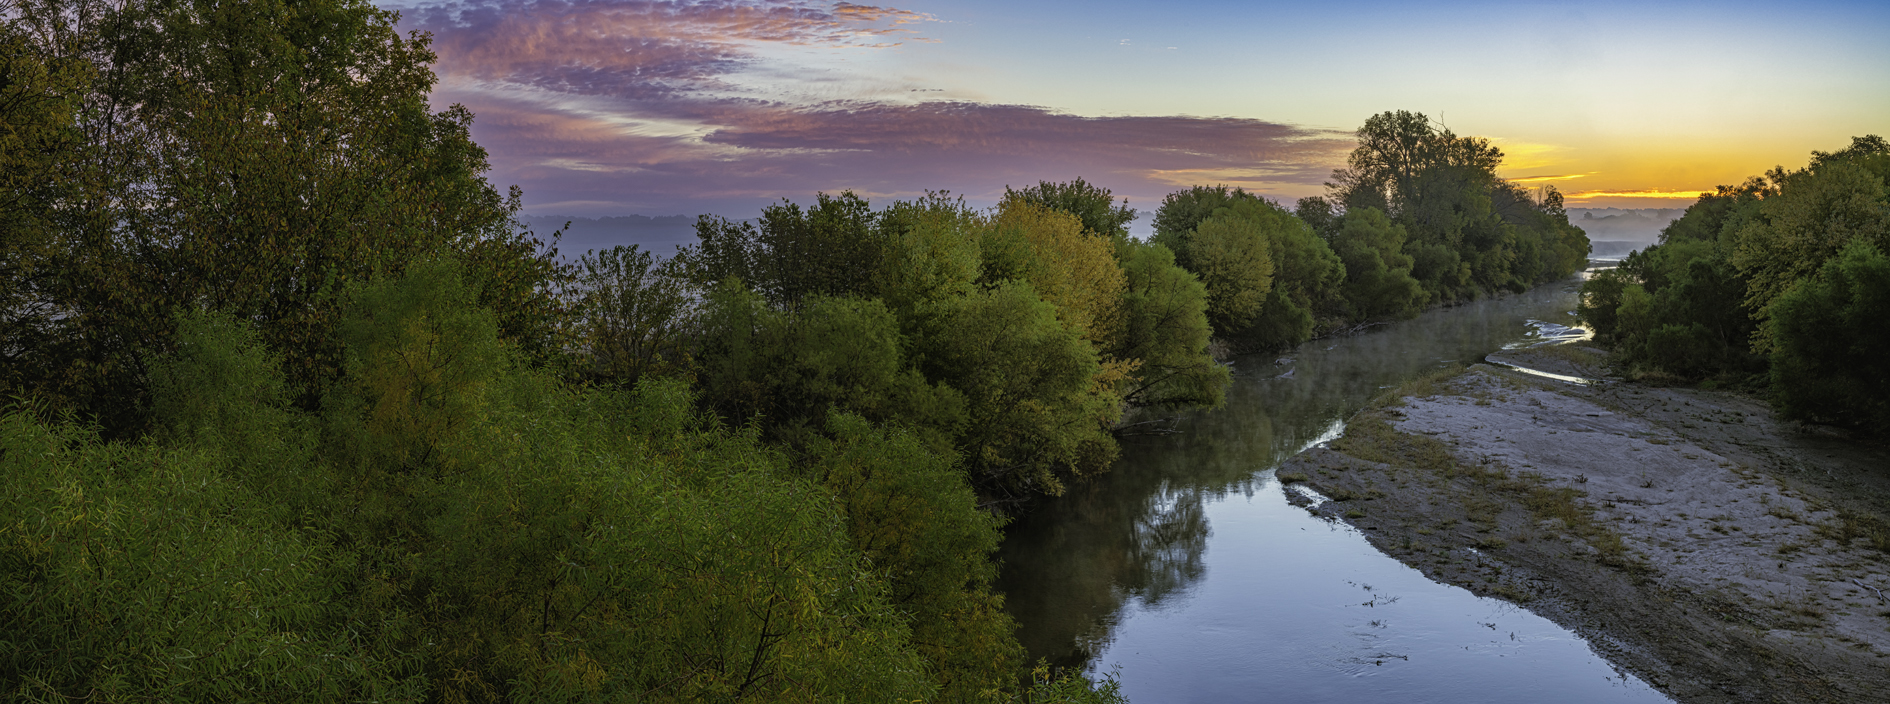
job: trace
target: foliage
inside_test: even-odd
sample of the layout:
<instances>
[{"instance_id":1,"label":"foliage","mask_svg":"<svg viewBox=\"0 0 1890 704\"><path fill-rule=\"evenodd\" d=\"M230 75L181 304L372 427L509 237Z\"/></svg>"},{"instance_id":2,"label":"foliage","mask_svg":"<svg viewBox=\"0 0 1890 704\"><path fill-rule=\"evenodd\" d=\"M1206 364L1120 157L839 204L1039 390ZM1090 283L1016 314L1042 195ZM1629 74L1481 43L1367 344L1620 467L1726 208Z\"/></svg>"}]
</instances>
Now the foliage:
<instances>
[{"instance_id":1,"label":"foliage","mask_svg":"<svg viewBox=\"0 0 1890 704\"><path fill-rule=\"evenodd\" d=\"M1110 191L1078 178L1068 182L1058 183L1040 181L1038 185L1016 190L1006 187L1004 202L1016 201L1070 214L1078 218L1085 231L1105 238L1119 247L1129 241L1128 224L1136 219L1137 211L1127 207L1125 198L1120 206L1116 204Z\"/></svg>"},{"instance_id":2,"label":"foliage","mask_svg":"<svg viewBox=\"0 0 1890 704\"><path fill-rule=\"evenodd\" d=\"M1196 187L1170 194L1157 214L1155 242L1172 248L1180 265L1200 276L1208 288L1216 335L1247 351L1282 348L1303 342L1314 334L1315 310L1328 307L1345 272L1331 249L1306 223L1281 207L1238 188Z\"/></svg>"},{"instance_id":3,"label":"foliage","mask_svg":"<svg viewBox=\"0 0 1890 704\"><path fill-rule=\"evenodd\" d=\"M818 193L816 205L804 210L797 204L787 201L765 208L757 224L732 222L719 217L703 216L696 225L701 243L677 253L696 286L706 288L730 278L739 278L775 306L792 306L809 296L875 295L874 279L882 267L884 248L869 203L848 191L836 197Z\"/></svg>"},{"instance_id":4,"label":"foliage","mask_svg":"<svg viewBox=\"0 0 1890 704\"><path fill-rule=\"evenodd\" d=\"M1027 281L1048 302L1055 306L1059 319L1088 338L1107 348L1120 335L1123 276L1110 241L1089 232L1075 216L1029 203L1019 197L999 204L979 242L984 261L982 277L987 284L1010 280Z\"/></svg>"},{"instance_id":5,"label":"foliage","mask_svg":"<svg viewBox=\"0 0 1890 704\"><path fill-rule=\"evenodd\" d=\"M1878 437L1890 437L1890 366L1883 361L1890 338L1882 322L1890 315L1890 259L1873 242L1853 239L1837 256L1827 261L1817 274L1774 299L1768 319L1772 341L1771 374L1781 410L1787 417L1832 422L1863 428Z\"/></svg>"},{"instance_id":6,"label":"foliage","mask_svg":"<svg viewBox=\"0 0 1890 704\"><path fill-rule=\"evenodd\" d=\"M1229 369L1203 354L1212 333L1206 314L1206 289L1195 276L1175 265L1173 253L1162 245L1133 242L1123 249L1122 264L1126 277L1124 305L1125 321L1122 344L1115 353L1118 358L1140 360L1137 372L1123 387L1122 397L1131 405L1168 407L1187 406L1215 407L1221 404L1230 376Z\"/></svg>"},{"instance_id":7,"label":"foliage","mask_svg":"<svg viewBox=\"0 0 1890 704\"><path fill-rule=\"evenodd\" d=\"M339 292L379 271L397 272L410 261L449 255L462 259L509 340L542 359L555 354L560 311L548 289L562 273L554 254L510 222L519 195L501 196L484 180L485 154L469 137L471 114L457 107L433 114L427 106L433 56L424 36L402 37L393 29L394 14L356 0L295 3L136 2L112 5L76 0L33 0L19 4L8 25L24 29L48 67L84 64L68 129L81 138L61 141L47 158L60 175L61 207L42 214L54 237L44 255L62 274L33 289L26 311L57 307L63 315L41 323L20 354L18 376L35 379L44 398L94 414L116 433L141 428L145 350L165 349L177 311L208 306L248 321L279 355L297 400L308 408L342 371L337 330Z\"/></svg>"},{"instance_id":8,"label":"foliage","mask_svg":"<svg viewBox=\"0 0 1890 704\"><path fill-rule=\"evenodd\" d=\"M915 344L925 378L942 380L965 397L967 419L958 443L974 486L1019 497L1037 493L1060 494L1069 477L1101 471L1115 458L1116 446L1107 431L1122 413L1113 383L1105 376L1094 346L1057 320L1055 306L1043 300L1028 282L1011 280L948 302L941 316L941 332Z\"/></svg>"},{"instance_id":9,"label":"foliage","mask_svg":"<svg viewBox=\"0 0 1890 704\"><path fill-rule=\"evenodd\" d=\"M1403 110L1373 115L1358 131L1359 145L1348 158L1347 168L1334 171L1330 201L1303 203L1307 216L1328 223L1340 205L1346 212L1369 208L1381 211L1406 229L1405 253L1413 257L1411 276L1420 282L1432 302L1444 302L1500 290L1520 291L1535 284L1567 277L1584 266L1589 247L1585 233L1567 222L1560 195L1550 187L1534 194L1494 175L1503 158L1502 151L1480 137L1462 137L1433 125L1427 116Z\"/></svg>"},{"instance_id":10,"label":"foliage","mask_svg":"<svg viewBox=\"0 0 1890 704\"><path fill-rule=\"evenodd\" d=\"M1580 313L1631 370L1688 379L1767 380L1787 416L1881 430L1885 423L1875 391L1884 372L1869 316L1881 316L1886 279L1881 275L1882 252L1890 235L1890 193L1883 184L1890 175L1890 144L1869 135L1836 153L1814 152L1808 167L1791 172L1780 168L1736 186L1722 186L1701 198L1662 233L1661 244L1631 255L1617 268L1585 282Z\"/></svg>"},{"instance_id":11,"label":"foliage","mask_svg":"<svg viewBox=\"0 0 1890 704\"><path fill-rule=\"evenodd\" d=\"M785 311L769 307L758 295L742 289L730 281L707 296L701 323L698 376L705 404L730 422L759 422L770 438L800 442L824 424L828 408L845 410L878 422L899 421L920 429L937 441L954 437L965 421L966 398L948 385L933 385L907 362L898 322L884 304L875 299L814 297L804 299L799 310Z\"/></svg>"},{"instance_id":12,"label":"foliage","mask_svg":"<svg viewBox=\"0 0 1890 704\"><path fill-rule=\"evenodd\" d=\"M686 340L694 311L680 268L675 259L659 260L634 245L583 254L578 261L575 282L580 291L579 304L585 346L590 352L592 366L587 371L595 379L632 387L646 375L661 374L688 368Z\"/></svg>"},{"instance_id":13,"label":"foliage","mask_svg":"<svg viewBox=\"0 0 1890 704\"><path fill-rule=\"evenodd\" d=\"M847 532L852 544L887 583L889 603L911 614L914 649L934 664L944 701L994 700L1007 690L1022 664L1022 651L1010 634L1016 626L1002 608L1002 597L990 591L997 567L990 559L1000 540L996 518L977 509L974 495L951 455L935 453L911 433L875 427L858 416L834 414L827 425L835 439L821 442L810 453L819 458L810 469L847 508Z\"/></svg>"},{"instance_id":14,"label":"foliage","mask_svg":"<svg viewBox=\"0 0 1890 704\"><path fill-rule=\"evenodd\" d=\"M1834 155L1818 155L1807 169L1774 175L1772 180L1779 192L1758 202L1756 214L1731 234L1734 244L1731 261L1749 281L1746 306L1762 316L1769 303L1799 281L1806 280L1852 241L1865 241L1881 249L1890 249L1890 190L1885 185L1890 176L1890 149L1879 140L1859 138L1851 151Z\"/></svg>"},{"instance_id":15,"label":"foliage","mask_svg":"<svg viewBox=\"0 0 1890 704\"><path fill-rule=\"evenodd\" d=\"M1404 253L1405 235L1403 226L1393 223L1378 209L1363 207L1348 212L1337 222L1331 245L1346 267L1342 296L1355 317L1367 319L1382 317L1404 318L1415 315L1427 296L1417 280L1410 275L1414 262L1414 258Z\"/></svg>"}]
</instances>

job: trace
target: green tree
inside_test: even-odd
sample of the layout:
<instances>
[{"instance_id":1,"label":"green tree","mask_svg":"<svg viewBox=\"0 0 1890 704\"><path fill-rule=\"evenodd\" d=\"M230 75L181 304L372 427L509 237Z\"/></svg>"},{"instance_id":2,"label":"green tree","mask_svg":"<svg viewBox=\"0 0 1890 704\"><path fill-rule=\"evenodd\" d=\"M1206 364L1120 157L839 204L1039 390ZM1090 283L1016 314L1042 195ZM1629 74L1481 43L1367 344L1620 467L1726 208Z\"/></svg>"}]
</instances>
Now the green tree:
<instances>
[{"instance_id":1,"label":"green tree","mask_svg":"<svg viewBox=\"0 0 1890 704\"><path fill-rule=\"evenodd\" d=\"M485 301L499 308L501 329L524 350L553 355L560 311L548 289L561 272L553 253L511 223L519 195L501 196L484 180L485 154L469 139L470 113L457 106L435 114L428 109L432 56L424 36L402 37L394 30L394 14L357 0L235 3L177 0L107 4L80 1L32 0L20 4L16 19L38 39L42 53L91 64L93 80L81 89L65 196L55 224L62 277L36 295L68 311L42 343L26 351L27 365L66 405L91 411L119 432L140 427L144 350L165 349L176 309L207 306L249 321L282 358L292 388L306 407L341 373L338 294L346 285L427 257L454 256L465 262Z\"/></svg>"},{"instance_id":2,"label":"green tree","mask_svg":"<svg viewBox=\"0 0 1890 704\"><path fill-rule=\"evenodd\" d=\"M1347 211L1333 237L1332 246L1347 269L1342 290L1345 299L1355 316L1366 319L1381 317L1411 317L1427 299L1419 282L1410 275L1414 259L1404 253L1405 235L1403 226L1391 222L1383 213L1374 208L1364 207Z\"/></svg>"},{"instance_id":3,"label":"green tree","mask_svg":"<svg viewBox=\"0 0 1890 704\"><path fill-rule=\"evenodd\" d=\"M1773 385L1781 410L1787 417L1838 423L1864 429L1879 438L1890 434L1890 366L1883 353L1890 340L1883 322L1890 313L1890 259L1872 242L1856 238L1822 266L1817 274L1783 293L1771 302L1767 325L1773 343L1770 359Z\"/></svg>"},{"instance_id":4,"label":"green tree","mask_svg":"<svg viewBox=\"0 0 1890 704\"><path fill-rule=\"evenodd\" d=\"M1116 388L1098 376L1101 368L1095 347L1057 319L1055 307L1042 299L1027 281L1008 281L952 301L942 318L941 334L914 341L925 377L955 388L966 400L966 422L958 444L973 484L981 490L1016 497L1061 493L1068 478L1103 471L1115 457L1116 446L1108 431L1121 414Z\"/></svg>"},{"instance_id":5,"label":"green tree","mask_svg":"<svg viewBox=\"0 0 1890 704\"><path fill-rule=\"evenodd\" d=\"M1380 210L1407 230L1405 252L1413 257L1412 274L1436 303L1499 290L1519 291L1541 282L1568 276L1584 264L1588 249L1586 236L1567 222L1560 195L1549 188L1534 194L1494 175L1504 155L1485 138L1459 136L1418 113L1395 111L1372 116L1358 131L1359 145L1349 157L1347 167L1333 172L1331 204L1324 212L1370 208Z\"/></svg>"},{"instance_id":6,"label":"green tree","mask_svg":"<svg viewBox=\"0 0 1890 704\"><path fill-rule=\"evenodd\" d=\"M1198 224L1185 241L1185 255L1177 258L1185 260L1185 266L1200 277L1208 292L1208 318L1215 331L1224 335L1245 329L1259 313L1272 287L1274 264L1271 258L1266 234L1258 222L1229 212L1211 217Z\"/></svg>"},{"instance_id":7,"label":"green tree","mask_svg":"<svg viewBox=\"0 0 1890 704\"><path fill-rule=\"evenodd\" d=\"M1137 360L1138 366L1123 388L1122 397L1129 405L1164 407L1215 407L1222 403L1231 372L1225 366L1217 363L1206 353L1212 331L1206 315L1207 291L1198 278L1175 264L1173 254L1163 245L1133 242L1123 249L1122 263L1126 277L1124 301L1125 323L1121 346L1114 351L1115 358Z\"/></svg>"},{"instance_id":8,"label":"green tree","mask_svg":"<svg viewBox=\"0 0 1890 704\"><path fill-rule=\"evenodd\" d=\"M835 413L827 423L834 440L820 442L809 453L817 458L810 471L835 493L846 508L847 533L853 545L887 583L889 604L912 615L912 644L928 660L940 682L942 699L950 701L988 700L1010 688L1023 662L1023 652L1011 635L1016 625L1002 608L1002 597L990 590L997 571L991 557L999 544L998 519L977 508L976 498L955 463L957 457L933 451L912 434L895 429L876 428L858 416Z\"/></svg>"},{"instance_id":9,"label":"green tree","mask_svg":"<svg viewBox=\"0 0 1890 704\"><path fill-rule=\"evenodd\" d=\"M38 386L45 380L26 366L26 353L47 344L46 337L56 326L59 318L49 292L58 285L59 269L56 260L56 204L66 196L65 174L81 135L75 127L82 87L91 80L90 65L69 56L61 48L34 41L29 24L10 15L0 20L0 281L8 282L0 288L0 393Z\"/></svg>"},{"instance_id":10,"label":"green tree","mask_svg":"<svg viewBox=\"0 0 1890 704\"><path fill-rule=\"evenodd\" d=\"M1085 231L1104 237L1119 247L1129 240L1128 226L1139 214L1128 206L1126 197L1119 206L1108 189L1093 185L1079 178L1068 182L1056 183L1041 180L1038 185L1017 190L1006 187L1005 201L1015 200L1070 214L1079 219Z\"/></svg>"},{"instance_id":11,"label":"green tree","mask_svg":"<svg viewBox=\"0 0 1890 704\"><path fill-rule=\"evenodd\" d=\"M588 372L596 378L631 387L646 374L658 374L685 369L688 364L686 342L693 314L690 297L676 259L659 260L634 245L583 254L577 264L576 284L580 291L579 309L592 365Z\"/></svg>"},{"instance_id":12,"label":"green tree","mask_svg":"<svg viewBox=\"0 0 1890 704\"><path fill-rule=\"evenodd\" d=\"M1779 193L1759 201L1755 215L1733 232L1732 262L1749 282L1747 307L1762 317L1770 302L1799 281L1807 279L1853 240L1866 242L1881 249L1890 248L1890 187L1886 187L1886 178L1890 178L1890 148L1884 148L1882 141L1859 138L1852 149L1838 155L1817 155L1812 165L1802 170L1780 173L1771 178Z\"/></svg>"},{"instance_id":13,"label":"green tree","mask_svg":"<svg viewBox=\"0 0 1890 704\"><path fill-rule=\"evenodd\" d=\"M784 311L767 306L760 296L727 283L710 294L703 314L697 378L702 387L704 403L732 423L760 422L770 438L805 444L825 423L830 408L855 413L878 422L899 421L920 430L934 443L948 446L964 421L965 399L948 385L931 385L905 358L906 342L895 317L876 299L809 297L798 310Z\"/></svg>"}]
</instances>

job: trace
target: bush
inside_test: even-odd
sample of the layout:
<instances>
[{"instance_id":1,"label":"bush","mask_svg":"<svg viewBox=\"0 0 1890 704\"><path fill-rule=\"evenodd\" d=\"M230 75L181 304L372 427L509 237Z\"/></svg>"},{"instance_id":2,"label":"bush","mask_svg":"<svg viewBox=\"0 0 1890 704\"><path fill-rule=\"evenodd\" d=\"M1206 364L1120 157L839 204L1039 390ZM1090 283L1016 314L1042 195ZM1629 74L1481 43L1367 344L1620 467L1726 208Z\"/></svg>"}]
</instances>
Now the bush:
<instances>
[{"instance_id":1,"label":"bush","mask_svg":"<svg viewBox=\"0 0 1890 704\"><path fill-rule=\"evenodd\" d=\"M1780 296L1771 304L1769 330L1775 345L1771 354L1773 386L1782 410L1787 417L1833 422L1860 428L1880 436L1890 432L1890 352L1890 329L1883 322L1890 319L1890 258L1869 242L1853 241L1815 275Z\"/></svg>"}]
</instances>

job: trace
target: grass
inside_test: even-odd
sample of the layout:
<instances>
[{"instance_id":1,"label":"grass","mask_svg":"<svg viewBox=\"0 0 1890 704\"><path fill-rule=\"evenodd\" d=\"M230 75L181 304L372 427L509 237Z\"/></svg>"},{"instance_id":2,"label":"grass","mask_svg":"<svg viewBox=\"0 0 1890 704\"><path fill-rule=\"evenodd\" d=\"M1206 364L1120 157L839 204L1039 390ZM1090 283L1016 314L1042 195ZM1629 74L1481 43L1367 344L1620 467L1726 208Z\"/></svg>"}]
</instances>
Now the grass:
<instances>
[{"instance_id":1,"label":"grass","mask_svg":"<svg viewBox=\"0 0 1890 704\"><path fill-rule=\"evenodd\" d=\"M1366 411L1355 417L1347 426L1345 435L1331 444L1332 449L1362 460L1402 467L1411 467L1449 472L1459 465L1443 442L1429 437L1398 432L1391 427L1382 412Z\"/></svg>"},{"instance_id":2,"label":"grass","mask_svg":"<svg viewBox=\"0 0 1890 704\"><path fill-rule=\"evenodd\" d=\"M1445 391L1442 387L1444 383L1461 374L1466 368L1458 363L1451 365L1410 380L1374 398L1368 405L1368 409L1374 409L1403 406L1405 397L1420 398L1436 395Z\"/></svg>"},{"instance_id":3,"label":"grass","mask_svg":"<svg viewBox=\"0 0 1890 704\"><path fill-rule=\"evenodd\" d=\"M1864 538L1868 547L1884 553L1890 553L1890 525L1876 517L1838 509L1836 519L1818 526L1814 530L1819 536L1833 540L1842 545L1849 545L1858 538Z\"/></svg>"}]
</instances>

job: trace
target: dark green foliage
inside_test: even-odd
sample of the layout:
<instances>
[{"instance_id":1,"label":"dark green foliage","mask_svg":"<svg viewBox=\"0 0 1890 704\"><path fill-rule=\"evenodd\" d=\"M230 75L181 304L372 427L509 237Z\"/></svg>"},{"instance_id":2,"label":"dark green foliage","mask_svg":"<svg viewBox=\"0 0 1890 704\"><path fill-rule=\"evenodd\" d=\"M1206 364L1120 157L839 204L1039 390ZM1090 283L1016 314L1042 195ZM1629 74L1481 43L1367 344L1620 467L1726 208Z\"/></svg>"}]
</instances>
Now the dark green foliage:
<instances>
[{"instance_id":1,"label":"dark green foliage","mask_svg":"<svg viewBox=\"0 0 1890 704\"><path fill-rule=\"evenodd\" d=\"M1122 345L1115 353L1117 358L1141 360L1140 368L1122 393L1126 402L1141 406L1219 406L1230 377L1228 369L1202 354L1212 332L1206 317L1206 289L1195 276L1175 265L1172 252L1162 245L1131 242L1121 252L1127 284L1124 300L1125 326Z\"/></svg>"},{"instance_id":2,"label":"dark green foliage","mask_svg":"<svg viewBox=\"0 0 1890 704\"><path fill-rule=\"evenodd\" d=\"M1730 233L1733 245L1730 259L1749 282L1747 307L1762 314L1773 299L1798 282L1810 277L1852 240L1866 241L1881 249L1890 248L1890 186L1885 185L1890 173L1890 152L1884 151L1882 140L1859 139L1852 149L1838 154L1819 154L1808 168L1791 172L1775 172L1770 178L1779 192L1760 201L1755 214Z\"/></svg>"},{"instance_id":3,"label":"dark green foliage","mask_svg":"<svg viewBox=\"0 0 1890 704\"><path fill-rule=\"evenodd\" d=\"M397 272L409 262L444 255L460 259L508 338L537 359L556 356L559 309L546 288L563 274L553 253L511 223L519 194L503 196L484 180L485 154L469 137L471 114L460 108L430 112L431 55L425 37L403 37L393 28L394 14L357 0L224 3L201 1L102 3L32 0L9 12L9 28L24 28L44 65L88 64L62 128L83 138L59 141L45 160L59 177L60 208L44 211L43 266L57 266L60 274L31 287L20 311L61 309L62 315L36 322L11 367L51 402L95 415L114 434L143 428L144 353L166 348L177 311L209 307L248 321L281 358L292 394L307 409L342 372L336 326L340 290L382 271Z\"/></svg>"},{"instance_id":4,"label":"dark green foliage","mask_svg":"<svg viewBox=\"0 0 1890 704\"><path fill-rule=\"evenodd\" d=\"M1011 635L1016 625L1002 609L1002 597L990 591L997 570L990 558L1000 539L996 518L976 508L975 497L952 456L936 453L909 432L877 428L859 417L835 413L827 423L834 440L818 442L810 453L819 458L810 469L847 508L847 533L853 545L887 583L889 603L911 614L914 649L935 665L943 701L974 701L1009 688L1023 662L1022 651Z\"/></svg>"},{"instance_id":5,"label":"dark green foliage","mask_svg":"<svg viewBox=\"0 0 1890 704\"><path fill-rule=\"evenodd\" d=\"M935 386L905 361L904 342L898 322L880 300L816 296L804 299L799 310L785 311L769 307L759 296L735 286L731 280L713 291L705 302L699 351L698 379L707 405L733 424L758 420L771 438L800 441L824 423L830 407L851 412L879 422L898 421L923 429L937 443L954 436L965 420L965 397L948 386Z\"/></svg>"},{"instance_id":6,"label":"dark green foliage","mask_svg":"<svg viewBox=\"0 0 1890 704\"><path fill-rule=\"evenodd\" d=\"M1740 304L1746 295L1745 286L1712 240L1683 239L1633 253L1618 268L1601 272L1585 283L1577 314L1596 332L1597 338L1614 345L1620 362L1635 369L1693 379L1720 376L1737 377L1755 371L1761 360L1747 352L1747 343L1756 326Z\"/></svg>"},{"instance_id":7,"label":"dark green foliage","mask_svg":"<svg viewBox=\"0 0 1890 704\"><path fill-rule=\"evenodd\" d=\"M1339 221L1332 236L1332 246L1345 267L1343 296L1354 317L1364 319L1385 317L1402 318L1414 316L1427 297L1418 280L1411 276L1414 259L1404 253L1405 235L1403 226L1392 223L1381 211L1366 207L1348 211Z\"/></svg>"},{"instance_id":8,"label":"dark green foliage","mask_svg":"<svg viewBox=\"0 0 1890 704\"><path fill-rule=\"evenodd\" d=\"M1890 146L1873 136L1854 139L1851 147L1836 153L1814 152L1810 167L1793 172L1780 168L1736 187L1723 186L1705 195L1663 232L1660 245L1630 255L1617 269L1601 273L1584 284L1580 314L1632 371L1688 379L1761 380L1769 362L1769 382L1783 412L1790 417L1849 425L1880 434L1886 426L1882 325L1890 283L1882 253L1890 236L1890 195L1883 184L1890 173Z\"/></svg>"},{"instance_id":9,"label":"dark green foliage","mask_svg":"<svg viewBox=\"0 0 1890 704\"><path fill-rule=\"evenodd\" d=\"M0 417L0 624L0 697L50 701L1007 701L1026 694L1011 623L990 587L999 520L978 502L1024 500L1108 465L1124 400L1214 404L1227 373L1207 359L1203 289L1169 259L1136 257L1137 290L1115 258L1134 212L1082 180L1009 192L1012 210L984 215L937 194L876 213L852 194L768 208L754 224L703 218L701 244L668 263L630 247L586 254L574 268L512 222L521 194L493 189L464 108L431 112L428 37L396 33L393 14L363 1L23 0L0 13L0 390L21 405ZM1114 690L1067 678L1028 690L1032 701L1109 700Z\"/></svg>"},{"instance_id":10,"label":"dark green foliage","mask_svg":"<svg viewBox=\"0 0 1890 704\"><path fill-rule=\"evenodd\" d=\"M0 496L0 520L11 528L0 539L0 617L8 625L0 649L0 680L6 699L22 701L326 701L366 699L421 702L428 683L407 678L411 661L400 651L362 647L363 628L334 600L336 574L346 570L350 557L327 544L319 531L297 529L268 509L271 502L226 473L224 459L208 449L110 445L69 425L47 426L19 412L0 415L0 469L9 480Z\"/></svg>"},{"instance_id":11,"label":"dark green foliage","mask_svg":"<svg viewBox=\"0 0 1890 704\"><path fill-rule=\"evenodd\" d=\"M1817 274L1775 299L1770 310L1772 379L1781 409L1787 417L1837 423L1861 428L1878 437L1890 437L1890 328L1884 322L1890 319L1890 258L1871 242L1853 241L1823 266Z\"/></svg>"},{"instance_id":12,"label":"dark green foliage","mask_svg":"<svg viewBox=\"0 0 1890 704\"><path fill-rule=\"evenodd\" d=\"M590 375L595 379L632 387L647 374L660 374L688 367L686 340L693 314L689 293L679 265L674 259L660 260L632 245L581 255L577 267L576 284L580 290L579 310L583 328L582 335L591 356Z\"/></svg>"},{"instance_id":13,"label":"dark green foliage","mask_svg":"<svg viewBox=\"0 0 1890 704\"><path fill-rule=\"evenodd\" d=\"M967 420L958 443L974 485L1014 496L1062 493L1065 479L1102 470L1115 458L1116 446L1107 431L1121 412L1113 389L1095 383L1100 367L1094 347L1057 320L1054 306L1042 300L1027 282L1010 281L949 302L941 317L941 334L914 343L926 377L941 380L964 396Z\"/></svg>"},{"instance_id":14,"label":"dark green foliage","mask_svg":"<svg viewBox=\"0 0 1890 704\"><path fill-rule=\"evenodd\" d=\"M788 201L765 208L757 224L731 222L718 217L704 216L696 224L701 243L677 253L694 284L705 289L730 278L740 279L776 306L792 306L808 296L876 295L876 279L886 252L874 215L867 202L848 191L836 197L818 193L816 206L806 209Z\"/></svg>"},{"instance_id":15,"label":"dark green foliage","mask_svg":"<svg viewBox=\"0 0 1890 704\"><path fill-rule=\"evenodd\" d=\"M215 314L186 317L178 354L161 363L160 418L175 431L176 446L112 444L14 412L0 418L0 466L15 482L0 497L0 520L23 529L0 537L1 609L12 628L0 654L11 696L224 701L374 699L671 701L745 697L791 701L930 696L932 664L909 644L908 617L888 602L884 580L859 557L829 491L791 475L778 452L693 417L691 395L677 382L646 382L635 394L605 389L580 391L480 352L497 346L496 328L449 265L427 263L399 280L379 280L361 289L348 320L350 377L325 421L301 416L270 398L282 383L269 355L243 327ZM955 523L927 523L969 576L931 586L933 602L950 603L953 588L973 589L993 534L959 488L920 483L931 499L959 510ZM204 419L234 419L246 412L274 413L276 421L194 433ZM1006 623L986 618L986 651L1006 663ZM251 463L241 453L273 443L276 463ZM294 442L299 427L322 426L322 443ZM901 470L924 450L894 443ZM425 388L380 374L388 368L426 379Z\"/></svg>"},{"instance_id":16,"label":"dark green foliage","mask_svg":"<svg viewBox=\"0 0 1890 704\"><path fill-rule=\"evenodd\" d=\"M1484 138L1462 137L1433 125L1425 115L1398 110L1372 116L1358 132L1360 144L1350 156L1347 168L1334 172L1331 201L1347 210L1378 209L1406 229L1405 253L1412 257L1411 273L1434 303L1458 300L1500 290L1519 291L1543 282L1565 278L1584 267L1589 248L1585 233L1567 222L1560 194L1549 188L1533 193L1497 178L1496 173L1504 154ZM1334 208L1319 202L1304 203L1307 216L1325 222Z\"/></svg>"}]
</instances>

